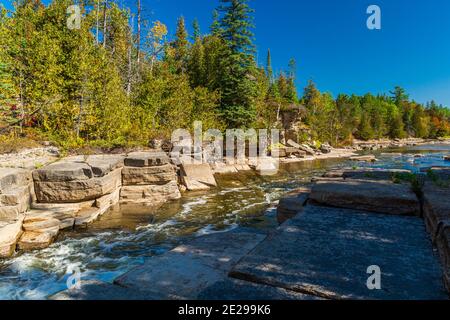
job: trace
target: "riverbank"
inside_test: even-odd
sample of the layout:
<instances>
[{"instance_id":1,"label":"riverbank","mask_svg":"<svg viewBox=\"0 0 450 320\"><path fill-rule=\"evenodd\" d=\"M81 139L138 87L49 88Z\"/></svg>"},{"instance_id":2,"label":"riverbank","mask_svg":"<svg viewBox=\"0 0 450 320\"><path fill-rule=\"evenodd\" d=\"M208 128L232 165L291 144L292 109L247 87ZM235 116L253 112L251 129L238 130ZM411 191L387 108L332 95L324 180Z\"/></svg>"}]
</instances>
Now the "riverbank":
<instances>
[{"instance_id":1,"label":"riverbank","mask_svg":"<svg viewBox=\"0 0 450 320\"><path fill-rule=\"evenodd\" d=\"M339 160L333 161L329 159L321 162L307 161L286 164L290 171L285 172L286 168L281 168L281 176L265 177L261 176L250 171L242 171L237 175L215 175L215 180L217 180L218 188L214 187L208 191L184 192L181 199L166 203L159 215L167 216L166 210L172 212L178 217L174 220L161 219L158 223L152 222L142 230L152 234L161 227L164 233L168 236L179 233L169 226L176 224L176 228L181 227L186 223L186 231L182 230L182 234L194 232L198 236L212 232L232 230L242 223L244 217L248 215L248 219L253 220L256 225L261 224L258 220L259 215L264 213L271 203L284 193L297 188L308 182L305 177L322 175L319 163L335 166L340 163L344 164L348 167L353 167L353 163L346 161ZM95 247L89 246L90 241L99 241L94 238L83 236L86 232L89 236L90 230L95 230L96 225L114 225L113 219L117 215L105 212L105 216L100 216L100 223L93 221L93 229L91 225L86 229L82 228L75 231L63 231L62 237L57 236L57 242L48 249L43 250L42 254L30 252L30 253L17 255L11 262L15 265L20 262L21 263L40 255L48 257L53 260L52 256L57 257L65 250L67 245L74 246L71 256L77 256L79 251L78 247L83 246L83 252L90 252ZM131 239L126 241L126 243L133 239L129 245L133 246L139 245L140 248L143 235L140 230L137 234L131 233L126 237ZM106 239L112 243L118 242L118 247L122 247L123 236L114 232L109 236L109 230L105 235ZM136 263L140 260L128 263L123 262L123 258L130 255L130 253L117 254L110 263L122 257L120 265L131 267ZM379 154L380 162L373 164L367 163L368 166L384 166L385 161L390 161L396 157L389 157ZM261 192L261 188L266 189L267 180L271 183L274 194L270 195ZM147 244L143 243L139 252L144 255L148 254L151 247ZM200 228L192 230L189 226L196 220L204 226ZM96 252L95 257L101 257L109 254L101 249L102 245ZM249 186L247 178L253 180L254 188L247 190ZM310 173L302 173L305 168L310 168L314 170ZM236 177L228 182L221 177ZM219 204L209 203L212 196ZM366 162L355 162L354 166L363 165ZM427 157L415 159L421 162L427 159ZM110 277L100 279L107 281L113 281ZM91 260L86 257L86 263L91 264ZM101 168L100 164L94 165L93 168ZM298 172L295 179L291 173ZM179 181L179 186L183 186L183 182ZM98 261L93 255L92 261ZM149 170L144 167L138 170ZM7 281L8 277L3 277L4 281ZM268 230L274 230L272 225ZM67 263L73 259L67 258ZM236 215L232 212L241 212ZM387 150L387 154L390 154L390 150ZM316 167L320 171L314 171ZM92 172L97 171L91 168ZM225 228L220 226L225 224ZM440 161L443 161L440 155ZM136 226L131 228L135 230ZM2 290L0 287L0 296ZM129 257L124 260L128 261ZM214 222L210 219L214 218Z\"/></svg>"},{"instance_id":2,"label":"riverbank","mask_svg":"<svg viewBox=\"0 0 450 320\"><path fill-rule=\"evenodd\" d=\"M239 228L229 232L200 237L179 246L163 255L149 259L143 264L116 278L112 285L96 281L83 283L80 289L66 290L50 297L57 300L78 299L84 300L99 299L189 299L226 300L281 299L290 300L347 299L432 300L449 299L445 289L449 289L449 241L447 228L441 226L450 218L450 209L448 201L449 186L436 185L436 180L427 179L420 194L415 194L409 181L395 182L394 178L408 172L396 170L349 170L328 172L308 190L303 189L292 192L280 201L277 212L285 217L286 212L294 213L281 226L269 233L259 232L255 229ZM448 179L450 173L448 169L434 171L440 179ZM374 272L379 272L379 284L368 280ZM438 249L442 264L434 253L430 235Z\"/></svg>"}]
</instances>

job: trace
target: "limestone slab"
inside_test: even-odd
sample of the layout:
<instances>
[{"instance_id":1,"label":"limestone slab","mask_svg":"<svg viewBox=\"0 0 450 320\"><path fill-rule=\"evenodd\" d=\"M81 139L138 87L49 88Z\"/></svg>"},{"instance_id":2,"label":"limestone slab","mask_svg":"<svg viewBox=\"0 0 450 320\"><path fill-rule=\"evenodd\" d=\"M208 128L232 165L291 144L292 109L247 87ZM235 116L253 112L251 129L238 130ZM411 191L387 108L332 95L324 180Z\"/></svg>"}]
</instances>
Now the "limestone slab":
<instances>
[{"instance_id":1,"label":"limestone slab","mask_svg":"<svg viewBox=\"0 0 450 320\"><path fill-rule=\"evenodd\" d=\"M140 167L159 166L169 164L170 160L167 154L163 152L153 151L148 151L144 152L137 152L129 153L125 158L124 162L125 166L134 167Z\"/></svg>"},{"instance_id":2,"label":"limestone slab","mask_svg":"<svg viewBox=\"0 0 450 320\"><path fill-rule=\"evenodd\" d=\"M177 178L175 170L171 164L161 165L163 166L149 167L125 167L122 172L122 179L123 185L139 185L162 184L166 184L171 181L175 181Z\"/></svg>"},{"instance_id":3,"label":"limestone slab","mask_svg":"<svg viewBox=\"0 0 450 320\"><path fill-rule=\"evenodd\" d=\"M225 279L225 280L217 282L203 290L198 296L197 299L202 300L241 300L245 301L260 300L318 300L319 298L314 296L274 287L230 278Z\"/></svg>"},{"instance_id":4,"label":"limestone slab","mask_svg":"<svg viewBox=\"0 0 450 320\"><path fill-rule=\"evenodd\" d=\"M420 215L420 204L416 196L409 185L401 184L395 184L390 182L384 181L352 180L347 180L343 181L320 181L313 185L309 199L321 204L330 206L391 214L396 215Z\"/></svg>"},{"instance_id":5,"label":"limestone slab","mask_svg":"<svg viewBox=\"0 0 450 320\"><path fill-rule=\"evenodd\" d=\"M121 203L136 203L141 202L154 203L158 203L181 198L181 194L176 181L172 181L164 185L156 185L134 186L122 186L120 195Z\"/></svg>"},{"instance_id":6,"label":"limestone slab","mask_svg":"<svg viewBox=\"0 0 450 320\"><path fill-rule=\"evenodd\" d=\"M150 258L141 266L135 268L115 280L115 284L131 289L138 289L145 292L150 292L160 299L196 299L199 294L215 283L226 279L226 275L231 266L258 244L266 236L262 234L246 232L230 232L210 235L198 238L163 255Z\"/></svg>"},{"instance_id":7,"label":"limestone slab","mask_svg":"<svg viewBox=\"0 0 450 320\"><path fill-rule=\"evenodd\" d=\"M408 300L423 299L428 300L448 298L443 286L441 269L421 219L417 217L410 217L375 214L369 212L323 207L307 206L304 212L283 225L235 265L230 273L231 277L333 299L369 299ZM379 266L381 271L381 290L368 290L367 281L371 274L367 273L368 266Z\"/></svg>"},{"instance_id":8,"label":"limestone slab","mask_svg":"<svg viewBox=\"0 0 450 320\"><path fill-rule=\"evenodd\" d=\"M18 248L22 251L31 251L35 250L44 249L51 245L54 239L55 235L51 233L47 232L41 232L25 231L21 237L18 243Z\"/></svg>"},{"instance_id":9,"label":"limestone slab","mask_svg":"<svg viewBox=\"0 0 450 320\"><path fill-rule=\"evenodd\" d=\"M117 169L102 177L87 179L88 180L65 181L50 182L36 181L35 184L35 190L38 201L46 203L68 203L81 202L93 200L107 194L111 193L121 186L121 169Z\"/></svg>"}]
</instances>

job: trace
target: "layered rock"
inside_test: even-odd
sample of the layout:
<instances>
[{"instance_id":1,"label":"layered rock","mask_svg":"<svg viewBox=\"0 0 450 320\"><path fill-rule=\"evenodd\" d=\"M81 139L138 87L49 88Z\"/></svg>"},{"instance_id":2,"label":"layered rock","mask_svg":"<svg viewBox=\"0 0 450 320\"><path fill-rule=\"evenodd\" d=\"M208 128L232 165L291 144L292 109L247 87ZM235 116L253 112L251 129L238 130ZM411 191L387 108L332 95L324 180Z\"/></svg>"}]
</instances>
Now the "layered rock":
<instances>
[{"instance_id":1,"label":"layered rock","mask_svg":"<svg viewBox=\"0 0 450 320\"><path fill-rule=\"evenodd\" d=\"M37 200L44 203L73 203L94 200L105 195L113 192L121 186L122 177L121 172L123 164L123 157L114 155L100 155L85 157L79 156L67 158L38 170L34 171L33 175Z\"/></svg>"},{"instance_id":2,"label":"layered rock","mask_svg":"<svg viewBox=\"0 0 450 320\"><path fill-rule=\"evenodd\" d=\"M0 221L14 222L19 218L21 214L28 210L29 207L32 200L32 180L30 170L10 168L0 168Z\"/></svg>"},{"instance_id":3,"label":"layered rock","mask_svg":"<svg viewBox=\"0 0 450 320\"><path fill-rule=\"evenodd\" d=\"M358 180L331 181L319 181L312 187L310 199L320 204L344 208L360 210L397 215L420 215L420 204L416 196L409 185L403 184L395 184L388 181L364 180Z\"/></svg>"},{"instance_id":4,"label":"layered rock","mask_svg":"<svg viewBox=\"0 0 450 320\"><path fill-rule=\"evenodd\" d=\"M149 152L137 152L129 154L125 159L125 166L122 172L123 185L120 195L120 203L125 205L132 204L142 204L150 206L157 206L169 200L179 199L181 195L178 187L176 171L169 158L165 152L147 151Z\"/></svg>"}]
</instances>

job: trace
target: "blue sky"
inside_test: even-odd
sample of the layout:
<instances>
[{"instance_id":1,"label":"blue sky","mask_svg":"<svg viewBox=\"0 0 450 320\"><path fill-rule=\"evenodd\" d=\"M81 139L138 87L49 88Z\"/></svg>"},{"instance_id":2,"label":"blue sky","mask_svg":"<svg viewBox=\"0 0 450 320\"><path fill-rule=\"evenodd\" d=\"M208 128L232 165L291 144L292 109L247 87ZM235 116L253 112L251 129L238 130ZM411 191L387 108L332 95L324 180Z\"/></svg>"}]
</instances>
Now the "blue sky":
<instances>
[{"instance_id":1,"label":"blue sky","mask_svg":"<svg viewBox=\"0 0 450 320\"><path fill-rule=\"evenodd\" d=\"M256 11L254 15L256 28L254 32L258 51L258 57L261 64L265 64L267 48L271 49L274 70L279 71L285 69L291 56L297 60L297 85L301 92L309 79L314 80L321 91L327 91L335 95L339 93L386 93L397 85L403 86L416 101L423 102L434 99L439 103L450 106L450 0L440 0L415 1L408 0L251 0L250 4ZM160 20L168 26L171 36L175 31L176 20L181 14L190 26L195 17L199 19L202 31L206 32L211 22L211 12L218 5L218 0L143 0L144 14L149 21ZM367 15L366 8L374 3L382 10L382 30L368 30L366 26ZM135 0L117 0L126 5L135 3Z\"/></svg>"}]
</instances>

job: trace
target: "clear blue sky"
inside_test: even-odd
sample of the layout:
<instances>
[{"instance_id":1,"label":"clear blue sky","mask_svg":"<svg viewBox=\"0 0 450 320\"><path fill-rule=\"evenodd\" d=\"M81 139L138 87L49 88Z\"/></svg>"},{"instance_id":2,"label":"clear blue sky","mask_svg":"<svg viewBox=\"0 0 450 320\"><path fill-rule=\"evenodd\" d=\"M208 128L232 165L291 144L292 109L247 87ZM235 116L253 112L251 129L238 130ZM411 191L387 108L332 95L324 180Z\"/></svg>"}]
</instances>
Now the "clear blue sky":
<instances>
[{"instance_id":1,"label":"clear blue sky","mask_svg":"<svg viewBox=\"0 0 450 320\"><path fill-rule=\"evenodd\" d=\"M250 4L255 10L255 36L260 64L265 64L267 48L271 49L274 71L285 69L291 56L297 60L298 87L301 92L308 79L314 79L320 90L330 92L335 95L339 93L386 93L397 85L404 86L413 98L422 103L432 99L450 107L450 0L429 0L425 1L399 0L251 0ZM190 26L194 18L198 18L203 32L207 31L211 21L211 13L220 0L143 0L146 19L159 20L169 26L170 35L174 34L177 16L183 15ZM367 15L366 10L371 3L380 6L382 11L382 30L369 31L366 26ZM134 4L136 0L117 0L125 5Z\"/></svg>"}]
</instances>

